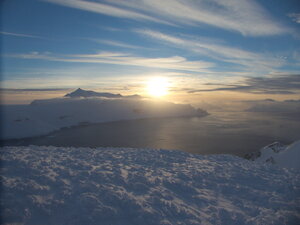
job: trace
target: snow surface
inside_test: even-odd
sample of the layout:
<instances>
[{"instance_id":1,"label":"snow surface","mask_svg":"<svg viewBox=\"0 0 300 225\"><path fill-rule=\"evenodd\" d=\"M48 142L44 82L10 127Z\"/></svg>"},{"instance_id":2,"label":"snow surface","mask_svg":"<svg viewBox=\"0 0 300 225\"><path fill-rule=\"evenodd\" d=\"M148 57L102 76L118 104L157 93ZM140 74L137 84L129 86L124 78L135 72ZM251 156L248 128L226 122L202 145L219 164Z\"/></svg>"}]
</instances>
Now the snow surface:
<instances>
[{"instance_id":1,"label":"snow surface","mask_svg":"<svg viewBox=\"0 0 300 225\"><path fill-rule=\"evenodd\" d=\"M261 163L265 163L274 164L278 166L300 170L300 140L296 142L295 142L290 145L284 145L278 142L276 142L267 146L266 146L257 152L248 155L247 158L253 161Z\"/></svg>"},{"instance_id":2,"label":"snow surface","mask_svg":"<svg viewBox=\"0 0 300 225\"><path fill-rule=\"evenodd\" d=\"M43 135L61 128L92 123L137 119L145 118L162 117L202 116L207 115L206 111L194 108L190 105L186 104L178 104L157 100L153 100L131 97L126 97L120 98L101 98L97 97L87 98L62 98L42 100L35 100L29 105L1 105L2 115L1 127L2 129L2 136L0 139L21 138Z\"/></svg>"},{"instance_id":3,"label":"snow surface","mask_svg":"<svg viewBox=\"0 0 300 225\"><path fill-rule=\"evenodd\" d=\"M67 225L91 225L95 224L108 225L167 225L220 224L236 225L247 224L282 225L300 224L300 176L298 171L256 163L235 156L225 155L194 155L178 151L142 149L114 148L71 148L31 146L27 147L1 147L2 176L2 197L1 208L3 224L50 225L54 224Z\"/></svg>"}]
</instances>

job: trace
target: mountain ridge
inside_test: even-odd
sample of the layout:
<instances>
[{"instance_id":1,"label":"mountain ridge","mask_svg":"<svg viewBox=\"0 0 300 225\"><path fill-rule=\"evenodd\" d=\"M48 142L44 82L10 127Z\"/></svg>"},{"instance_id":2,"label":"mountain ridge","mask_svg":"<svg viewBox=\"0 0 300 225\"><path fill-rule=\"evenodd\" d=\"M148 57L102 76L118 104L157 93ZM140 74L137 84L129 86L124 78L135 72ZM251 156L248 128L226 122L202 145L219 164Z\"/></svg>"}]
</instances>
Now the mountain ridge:
<instances>
[{"instance_id":1,"label":"mountain ridge","mask_svg":"<svg viewBox=\"0 0 300 225\"><path fill-rule=\"evenodd\" d=\"M74 91L65 95L64 97L72 97L70 98L79 97L100 97L113 98L117 98L124 97L120 94L114 94L107 92L97 92L89 90L84 90L80 88L79 88Z\"/></svg>"}]
</instances>

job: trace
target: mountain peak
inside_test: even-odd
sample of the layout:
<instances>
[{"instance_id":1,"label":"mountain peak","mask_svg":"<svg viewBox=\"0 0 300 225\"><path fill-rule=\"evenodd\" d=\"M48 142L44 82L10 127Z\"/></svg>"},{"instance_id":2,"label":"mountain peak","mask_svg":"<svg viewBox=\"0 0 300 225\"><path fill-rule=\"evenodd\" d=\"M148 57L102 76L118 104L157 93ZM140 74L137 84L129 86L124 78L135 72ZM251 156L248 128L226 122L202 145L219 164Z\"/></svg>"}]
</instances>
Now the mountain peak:
<instances>
[{"instance_id":1,"label":"mountain peak","mask_svg":"<svg viewBox=\"0 0 300 225\"><path fill-rule=\"evenodd\" d=\"M70 98L79 97L98 97L115 98L119 98L123 96L119 94L115 94L104 92L97 92L89 90L84 90L80 88L79 88L74 91L65 95L64 97L72 97Z\"/></svg>"}]
</instances>

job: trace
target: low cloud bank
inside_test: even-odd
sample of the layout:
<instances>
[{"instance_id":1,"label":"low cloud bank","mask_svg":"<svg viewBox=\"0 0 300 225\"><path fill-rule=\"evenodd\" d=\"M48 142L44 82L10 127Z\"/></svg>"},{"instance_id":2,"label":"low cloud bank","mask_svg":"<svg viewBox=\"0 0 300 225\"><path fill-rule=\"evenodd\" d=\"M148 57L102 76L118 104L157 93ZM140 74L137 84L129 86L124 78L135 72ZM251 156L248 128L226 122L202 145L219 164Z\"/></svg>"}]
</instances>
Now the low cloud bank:
<instances>
[{"instance_id":1,"label":"low cloud bank","mask_svg":"<svg viewBox=\"0 0 300 225\"><path fill-rule=\"evenodd\" d=\"M188 104L178 104L157 100L145 99L134 96L133 97L127 96L119 98L113 98L91 97L84 98L78 97L74 98L68 97L33 101L30 105L10 105L2 106L2 135L1 139L20 138L42 135L61 128L92 123L106 122L122 120L143 119L141 118L170 117L203 116L207 115L207 112L201 109L197 109Z\"/></svg>"},{"instance_id":2,"label":"low cloud bank","mask_svg":"<svg viewBox=\"0 0 300 225\"><path fill-rule=\"evenodd\" d=\"M192 89L188 90L188 93L196 93L207 92L224 91L239 92L255 94L270 94L279 95L277 94L283 95L298 94L300 87L300 75L298 74L296 75L282 75L278 76L260 77L250 77L246 78L242 81L237 83L233 83L225 85L223 83L222 85L215 83L208 83L205 85L209 87L214 86L218 86L217 88L197 89Z\"/></svg>"},{"instance_id":3,"label":"low cloud bank","mask_svg":"<svg viewBox=\"0 0 300 225\"><path fill-rule=\"evenodd\" d=\"M251 112L258 112L268 114L278 115L287 116L292 118L296 118L300 119L300 100L294 100L276 101L272 99L264 99L266 100L256 101L251 101L247 102L251 105L246 111Z\"/></svg>"}]
</instances>

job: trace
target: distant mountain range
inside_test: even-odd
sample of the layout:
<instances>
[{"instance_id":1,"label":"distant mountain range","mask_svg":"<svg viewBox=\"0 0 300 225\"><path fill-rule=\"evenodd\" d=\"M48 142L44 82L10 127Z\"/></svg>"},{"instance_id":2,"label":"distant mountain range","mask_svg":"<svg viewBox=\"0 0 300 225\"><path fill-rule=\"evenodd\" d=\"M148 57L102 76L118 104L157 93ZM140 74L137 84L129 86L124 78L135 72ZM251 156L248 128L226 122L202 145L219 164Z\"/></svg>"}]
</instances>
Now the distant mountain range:
<instances>
[{"instance_id":1,"label":"distant mountain range","mask_svg":"<svg viewBox=\"0 0 300 225\"><path fill-rule=\"evenodd\" d=\"M138 95L134 95L124 96L120 94L114 94L106 92L97 92L88 90L84 90L80 88L78 88L78 89L72 92L65 95L64 97L78 98L79 97L97 97L114 98L139 98L142 97Z\"/></svg>"}]
</instances>

